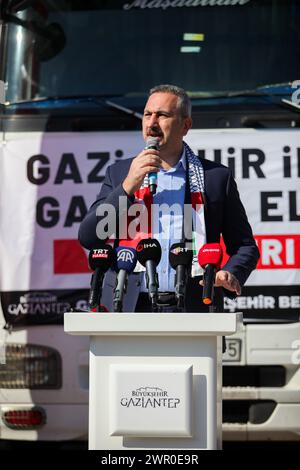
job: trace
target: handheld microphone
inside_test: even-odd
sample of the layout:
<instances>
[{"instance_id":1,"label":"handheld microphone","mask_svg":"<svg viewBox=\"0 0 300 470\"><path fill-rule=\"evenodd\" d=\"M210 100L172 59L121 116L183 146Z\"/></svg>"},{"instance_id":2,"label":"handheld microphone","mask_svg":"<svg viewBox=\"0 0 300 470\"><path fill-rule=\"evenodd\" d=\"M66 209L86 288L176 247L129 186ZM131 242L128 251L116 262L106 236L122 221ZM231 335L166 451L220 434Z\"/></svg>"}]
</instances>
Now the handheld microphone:
<instances>
[{"instance_id":1,"label":"handheld microphone","mask_svg":"<svg viewBox=\"0 0 300 470\"><path fill-rule=\"evenodd\" d=\"M155 311L157 310L157 305L158 289L159 285L157 271L156 273L156 268L160 261L161 257L161 247L158 240L151 238L141 240L137 246L137 256L138 260L146 269L146 278L147 288L149 293L149 297L152 304L152 310Z\"/></svg>"},{"instance_id":2,"label":"handheld microphone","mask_svg":"<svg viewBox=\"0 0 300 470\"><path fill-rule=\"evenodd\" d=\"M90 309L97 312L102 310L100 305L102 293L102 287L104 275L113 263L114 257L113 248L109 245L103 244L103 246L99 248L91 250L89 254L89 267L94 271L91 280L91 284L88 303Z\"/></svg>"},{"instance_id":3,"label":"handheld microphone","mask_svg":"<svg viewBox=\"0 0 300 470\"><path fill-rule=\"evenodd\" d=\"M150 194L154 194L156 193L157 185L157 173L155 172L151 172L148 174ZM147 139L145 149L150 149L159 150L159 139L156 137L151 137Z\"/></svg>"},{"instance_id":4,"label":"handheld microphone","mask_svg":"<svg viewBox=\"0 0 300 470\"><path fill-rule=\"evenodd\" d=\"M190 270L193 258L193 249L187 248L185 242L180 243L176 243L171 246L169 253L169 262L172 268L176 270L175 281L174 288L175 286L175 294L177 301L177 307L182 309L184 306L187 279L190 273Z\"/></svg>"},{"instance_id":5,"label":"handheld microphone","mask_svg":"<svg viewBox=\"0 0 300 470\"><path fill-rule=\"evenodd\" d=\"M119 246L116 250L116 269L118 273L117 275L116 284L114 291L114 296L113 300L114 312L122 312L123 300L124 293L126 292L128 275L133 272L137 262L137 253L135 249L129 247Z\"/></svg>"},{"instance_id":6,"label":"handheld microphone","mask_svg":"<svg viewBox=\"0 0 300 470\"><path fill-rule=\"evenodd\" d=\"M203 280L204 282L202 298L203 303L210 306L213 302L214 290L215 275L220 266L222 259L222 246L218 243L210 243L205 245L199 250L198 257L198 261L200 265L204 270L204 275Z\"/></svg>"}]
</instances>

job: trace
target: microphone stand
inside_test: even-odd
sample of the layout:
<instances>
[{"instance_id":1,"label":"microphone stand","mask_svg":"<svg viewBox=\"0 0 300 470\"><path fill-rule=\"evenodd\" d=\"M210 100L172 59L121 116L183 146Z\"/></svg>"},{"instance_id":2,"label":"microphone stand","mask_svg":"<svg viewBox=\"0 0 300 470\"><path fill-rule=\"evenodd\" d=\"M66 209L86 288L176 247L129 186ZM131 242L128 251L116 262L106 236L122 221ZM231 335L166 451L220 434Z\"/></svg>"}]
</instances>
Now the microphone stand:
<instances>
[{"instance_id":1,"label":"microphone stand","mask_svg":"<svg viewBox=\"0 0 300 470\"><path fill-rule=\"evenodd\" d=\"M224 311L224 300L221 291L221 287L216 287L216 292L220 293L221 294L216 296L214 295L212 300L213 300L212 304L209 307L209 313L220 313ZM222 336L222 349L223 355L226 351L226 343L225 336Z\"/></svg>"},{"instance_id":2,"label":"microphone stand","mask_svg":"<svg viewBox=\"0 0 300 470\"><path fill-rule=\"evenodd\" d=\"M155 271L156 267L155 263L151 260L147 260L146 263L146 282L150 300L152 308L152 312L158 312L157 300L158 294L159 281L158 280L158 275Z\"/></svg>"},{"instance_id":3,"label":"microphone stand","mask_svg":"<svg viewBox=\"0 0 300 470\"><path fill-rule=\"evenodd\" d=\"M127 288L127 273L125 270L121 270L118 275L116 281L116 285L114 293L113 305L115 313L119 313L123 311L123 296L125 292L126 294Z\"/></svg>"},{"instance_id":4,"label":"microphone stand","mask_svg":"<svg viewBox=\"0 0 300 470\"><path fill-rule=\"evenodd\" d=\"M151 305L152 309L152 313L157 313L158 311L158 309L157 300L153 298L150 300L152 301Z\"/></svg>"},{"instance_id":5,"label":"microphone stand","mask_svg":"<svg viewBox=\"0 0 300 470\"><path fill-rule=\"evenodd\" d=\"M188 275L188 271L185 265L179 265L176 270L175 281L175 294L177 298L177 306L178 312L184 312L185 308L186 285L186 280ZM179 283L178 281L177 283L178 279L179 277Z\"/></svg>"},{"instance_id":6,"label":"microphone stand","mask_svg":"<svg viewBox=\"0 0 300 470\"><path fill-rule=\"evenodd\" d=\"M104 275L105 274L98 269L93 272L91 282L91 286L88 303L90 309L96 309L97 312L101 311L100 308L100 303L102 295L102 287Z\"/></svg>"},{"instance_id":7,"label":"microphone stand","mask_svg":"<svg viewBox=\"0 0 300 470\"><path fill-rule=\"evenodd\" d=\"M212 303L209 307L209 312L212 313L220 313L224 311L224 304L223 297L221 294L221 287L216 287L218 293L220 293L220 295L213 295L212 302ZM213 292L216 293L216 292L217 291Z\"/></svg>"}]
</instances>

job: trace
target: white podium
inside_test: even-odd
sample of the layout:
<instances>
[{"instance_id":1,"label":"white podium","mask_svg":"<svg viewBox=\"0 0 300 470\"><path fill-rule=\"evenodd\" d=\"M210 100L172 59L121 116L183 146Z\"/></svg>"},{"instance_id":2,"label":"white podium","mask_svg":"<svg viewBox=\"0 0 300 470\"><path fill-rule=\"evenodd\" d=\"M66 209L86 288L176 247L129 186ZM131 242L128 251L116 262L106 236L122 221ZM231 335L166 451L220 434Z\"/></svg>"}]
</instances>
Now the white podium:
<instances>
[{"instance_id":1,"label":"white podium","mask_svg":"<svg viewBox=\"0 0 300 470\"><path fill-rule=\"evenodd\" d=\"M118 449L128 450L139 449L220 449L222 445L222 340L221 336L234 334L238 329L242 321L242 313L103 313L89 312L85 313L69 312L65 314L64 327L66 332L75 335L90 335L89 434L89 449L105 450Z\"/></svg>"}]
</instances>

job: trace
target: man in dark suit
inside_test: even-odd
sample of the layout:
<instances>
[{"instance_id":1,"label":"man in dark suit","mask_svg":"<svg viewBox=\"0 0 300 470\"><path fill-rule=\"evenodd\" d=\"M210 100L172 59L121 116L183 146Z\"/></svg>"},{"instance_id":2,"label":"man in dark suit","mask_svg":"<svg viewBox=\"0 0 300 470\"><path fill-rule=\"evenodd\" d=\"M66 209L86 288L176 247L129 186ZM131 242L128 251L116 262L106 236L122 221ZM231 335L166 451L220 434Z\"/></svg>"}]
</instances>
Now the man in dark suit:
<instances>
[{"instance_id":1,"label":"man in dark suit","mask_svg":"<svg viewBox=\"0 0 300 470\"><path fill-rule=\"evenodd\" d=\"M240 200L236 184L229 169L224 166L195 156L182 140L192 126L190 101L184 89L169 85L161 85L150 90L143 117L143 136L145 141L150 137L155 137L159 143L159 150L150 149L141 151L135 158L118 162L108 167L103 185L97 199L82 222L79 231L79 240L86 249L96 248L99 240L96 229L99 218L96 213L98 207L104 204L110 204L115 208L118 217L120 195L125 198L127 209L134 203L136 196L149 172L156 172L158 176L158 188L156 198L159 203L167 203L178 202L181 206L191 201L191 191L190 187L194 180L190 178L191 166L194 162L199 176L196 191L203 193L204 211L204 219L201 227L203 243L219 243L222 234L229 258L225 265L217 272L215 285L222 288L215 291L224 291L231 296L240 295L242 286L256 265L259 258L259 253L243 206ZM163 292L160 297L164 303L167 298L172 307L174 287L174 277L167 265L168 248L176 241L172 236L176 227L183 223L183 219L172 217L156 227L155 238L162 239L162 230L167 228L168 240L162 242L163 259L158 268L160 285ZM150 305L146 292L145 273L135 273L130 276L127 293L124 299L124 311L149 311ZM196 275L187 282L186 311L206 311L201 300L201 277ZM115 283L115 275L112 271L107 273L105 280L103 302L111 311L113 290Z\"/></svg>"}]
</instances>

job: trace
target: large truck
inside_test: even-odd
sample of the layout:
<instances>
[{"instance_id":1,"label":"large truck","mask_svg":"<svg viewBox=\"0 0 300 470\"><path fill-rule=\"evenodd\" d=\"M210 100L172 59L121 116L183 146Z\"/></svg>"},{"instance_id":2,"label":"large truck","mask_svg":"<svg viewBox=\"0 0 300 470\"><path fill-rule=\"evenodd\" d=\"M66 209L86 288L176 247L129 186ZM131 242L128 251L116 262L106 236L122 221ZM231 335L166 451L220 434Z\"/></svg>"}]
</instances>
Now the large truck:
<instances>
[{"instance_id":1,"label":"large truck","mask_svg":"<svg viewBox=\"0 0 300 470\"><path fill-rule=\"evenodd\" d=\"M77 241L78 226L100 189L107 166L115 161L136 155L144 145L141 134L141 118L148 91L154 84L171 83L184 87L190 95L193 106L193 128L187 136L187 142L199 156L229 165L234 175L261 253L259 265L236 300L225 299L224 311L245 313L242 332L228 338L223 370L223 437L230 440L296 440L300 438L300 273L300 119L299 2L295 0L121 0L110 1L77 0L2 0L0 10L0 325L0 439L58 441L87 439L88 419L88 344L86 338L70 337L63 332L63 312L72 308L87 307L90 278L86 254Z\"/></svg>"}]
</instances>

